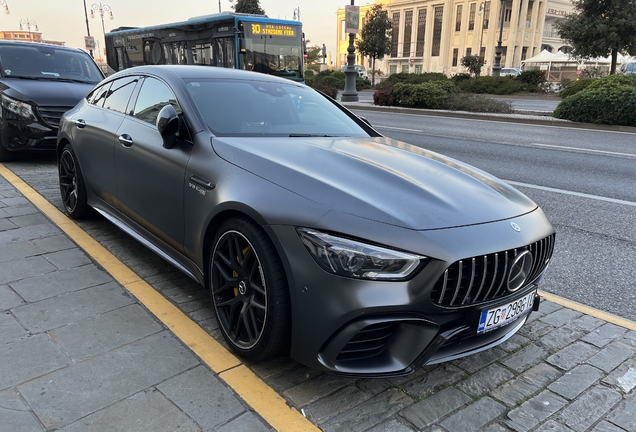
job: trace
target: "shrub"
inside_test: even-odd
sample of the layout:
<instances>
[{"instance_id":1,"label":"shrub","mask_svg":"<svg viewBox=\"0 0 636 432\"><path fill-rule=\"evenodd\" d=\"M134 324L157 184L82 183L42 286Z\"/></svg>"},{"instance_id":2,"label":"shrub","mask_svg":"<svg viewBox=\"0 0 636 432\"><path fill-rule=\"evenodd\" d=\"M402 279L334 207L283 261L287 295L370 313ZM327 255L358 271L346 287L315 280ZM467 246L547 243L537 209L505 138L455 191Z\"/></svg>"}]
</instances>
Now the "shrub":
<instances>
[{"instance_id":1,"label":"shrub","mask_svg":"<svg viewBox=\"0 0 636 432\"><path fill-rule=\"evenodd\" d=\"M525 91L527 85L517 80L510 76L499 77L487 76L481 76L468 80L463 80L458 82L457 85L460 91L466 93L488 94L507 95Z\"/></svg>"},{"instance_id":2,"label":"shrub","mask_svg":"<svg viewBox=\"0 0 636 432\"><path fill-rule=\"evenodd\" d=\"M545 72L538 69L532 70L526 70L521 72L518 76L514 77L517 81L534 86L539 86L546 82Z\"/></svg>"},{"instance_id":3,"label":"shrub","mask_svg":"<svg viewBox=\"0 0 636 432\"><path fill-rule=\"evenodd\" d=\"M465 94L460 93L449 95L444 104L444 109L456 111L481 112L492 113L513 113L514 111L510 103L503 101L499 101L479 95Z\"/></svg>"},{"instance_id":4,"label":"shrub","mask_svg":"<svg viewBox=\"0 0 636 432\"><path fill-rule=\"evenodd\" d=\"M315 88L315 89L320 91L335 100L337 99L338 89L323 82L313 87Z\"/></svg>"},{"instance_id":5,"label":"shrub","mask_svg":"<svg viewBox=\"0 0 636 432\"><path fill-rule=\"evenodd\" d=\"M459 73L451 77L451 81L457 85L462 82L468 80L470 80L472 77L467 73Z\"/></svg>"},{"instance_id":6,"label":"shrub","mask_svg":"<svg viewBox=\"0 0 636 432\"><path fill-rule=\"evenodd\" d=\"M444 81L449 79L442 73L424 73L420 74L404 73L397 73L391 75L376 86L377 89L389 89L394 87L397 83L410 84L420 84L431 81Z\"/></svg>"},{"instance_id":7,"label":"shrub","mask_svg":"<svg viewBox=\"0 0 636 432\"><path fill-rule=\"evenodd\" d=\"M636 78L623 75L614 75L595 80L586 88L568 97L561 102L553 113L554 117L579 122L632 126L636 126Z\"/></svg>"},{"instance_id":8,"label":"shrub","mask_svg":"<svg viewBox=\"0 0 636 432\"><path fill-rule=\"evenodd\" d=\"M371 83L369 80L361 78L356 78L356 90L359 91L369 89L371 88Z\"/></svg>"},{"instance_id":9,"label":"shrub","mask_svg":"<svg viewBox=\"0 0 636 432\"><path fill-rule=\"evenodd\" d=\"M405 84L399 83L394 86L393 91L393 95L394 99L399 105L407 107L425 108L436 109L442 108L445 101L450 93L455 90L454 85L450 82L430 81L420 84Z\"/></svg>"},{"instance_id":10,"label":"shrub","mask_svg":"<svg viewBox=\"0 0 636 432\"><path fill-rule=\"evenodd\" d=\"M392 106L396 105L395 100L393 96L393 89L386 89L382 90L375 90L373 97L375 105L384 106Z\"/></svg>"},{"instance_id":11,"label":"shrub","mask_svg":"<svg viewBox=\"0 0 636 432\"><path fill-rule=\"evenodd\" d=\"M585 78L570 82L560 93L560 96L565 99L569 96L573 95L583 90L593 83L596 80L592 78Z\"/></svg>"}]
</instances>

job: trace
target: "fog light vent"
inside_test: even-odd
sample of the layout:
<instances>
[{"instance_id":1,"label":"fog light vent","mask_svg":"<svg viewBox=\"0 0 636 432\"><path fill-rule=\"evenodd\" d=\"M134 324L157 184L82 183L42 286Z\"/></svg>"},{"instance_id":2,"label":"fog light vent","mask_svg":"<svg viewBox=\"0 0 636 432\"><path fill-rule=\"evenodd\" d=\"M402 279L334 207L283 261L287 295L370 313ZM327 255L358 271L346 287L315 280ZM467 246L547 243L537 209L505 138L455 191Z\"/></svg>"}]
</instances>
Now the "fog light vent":
<instances>
[{"instance_id":1,"label":"fog light vent","mask_svg":"<svg viewBox=\"0 0 636 432\"><path fill-rule=\"evenodd\" d=\"M366 327L357 333L343 348L336 358L336 362L345 361L359 360L376 356L382 353L391 339L399 323L378 323Z\"/></svg>"}]
</instances>

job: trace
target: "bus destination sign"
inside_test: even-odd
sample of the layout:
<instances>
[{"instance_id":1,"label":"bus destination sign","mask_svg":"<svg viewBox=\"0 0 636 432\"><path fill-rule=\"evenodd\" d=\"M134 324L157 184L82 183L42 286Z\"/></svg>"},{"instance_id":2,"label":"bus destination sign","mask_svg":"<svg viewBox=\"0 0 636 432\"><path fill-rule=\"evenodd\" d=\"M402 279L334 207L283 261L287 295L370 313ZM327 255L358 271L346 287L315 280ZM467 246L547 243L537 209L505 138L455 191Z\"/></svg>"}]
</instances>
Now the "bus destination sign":
<instances>
[{"instance_id":1,"label":"bus destination sign","mask_svg":"<svg viewBox=\"0 0 636 432\"><path fill-rule=\"evenodd\" d=\"M267 24L257 23L252 23L251 26L252 33L255 35L268 35L277 36L296 37L296 28L286 25Z\"/></svg>"}]
</instances>

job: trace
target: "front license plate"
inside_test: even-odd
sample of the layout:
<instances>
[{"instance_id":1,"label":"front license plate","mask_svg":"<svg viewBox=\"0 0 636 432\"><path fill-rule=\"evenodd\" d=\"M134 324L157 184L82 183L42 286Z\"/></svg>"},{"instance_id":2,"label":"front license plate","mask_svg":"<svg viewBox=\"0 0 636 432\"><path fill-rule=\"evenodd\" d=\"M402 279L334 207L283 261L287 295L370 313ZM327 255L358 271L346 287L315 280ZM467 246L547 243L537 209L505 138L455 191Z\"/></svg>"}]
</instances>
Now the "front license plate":
<instances>
[{"instance_id":1,"label":"front license plate","mask_svg":"<svg viewBox=\"0 0 636 432\"><path fill-rule=\"evenodd\" d=\"M489 310L485 310L481 312L477 334L485 333L512 322L528 313L532 309L535 295L534 291L525 296L512 302L497 307Z\"/></svg>"}]
</instances>

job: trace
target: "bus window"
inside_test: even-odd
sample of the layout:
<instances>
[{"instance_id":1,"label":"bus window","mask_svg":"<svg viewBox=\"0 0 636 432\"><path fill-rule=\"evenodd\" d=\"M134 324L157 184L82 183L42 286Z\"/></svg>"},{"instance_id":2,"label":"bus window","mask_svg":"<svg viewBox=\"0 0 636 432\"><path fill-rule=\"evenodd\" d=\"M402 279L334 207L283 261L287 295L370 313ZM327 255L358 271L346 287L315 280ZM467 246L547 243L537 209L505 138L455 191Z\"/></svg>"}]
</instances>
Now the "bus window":
<instances>
[{"instance_id":1,"label":"bus window","mask_svg":"<svg viewBox=\"0 0 636 432\"><path fill-rule=\"evenodd\" d=\"M144 63L147 64L156 65L165 63L162 57L162 52L161 45L158 41L152 40L146 40L144 43Z\"/></svg>"}]
</instances>

